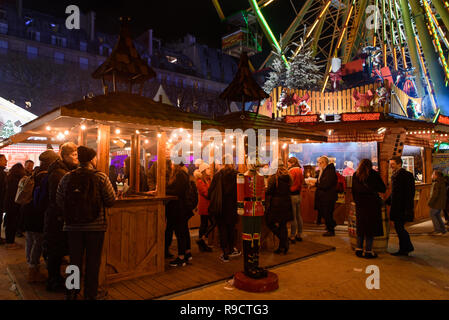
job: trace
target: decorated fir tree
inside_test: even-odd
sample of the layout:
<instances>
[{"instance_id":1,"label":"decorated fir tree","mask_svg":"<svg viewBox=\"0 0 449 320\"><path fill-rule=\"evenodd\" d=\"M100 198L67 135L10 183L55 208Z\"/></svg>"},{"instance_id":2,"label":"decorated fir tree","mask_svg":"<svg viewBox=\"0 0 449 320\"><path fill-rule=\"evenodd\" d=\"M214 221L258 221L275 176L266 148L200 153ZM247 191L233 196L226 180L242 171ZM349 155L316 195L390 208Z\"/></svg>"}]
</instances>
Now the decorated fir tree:
<instances>
[{"instance_id":1,"label":"decorated fir tree","mask_svg":"<svg viewBox=\"0 0 449 320\"><path fill-rule=\"evenodd\" d=\"M308 90L316 88L322 79L321 68L318 66L315 58L309 44L304 44L306 45L301 45L301 50L297 54L290 62L290 66L287 72L285 86L291 89L306 89Z\"/></svg>"},{"instance_id":2,"label":"decorated fir tree","mask_svg":"<svg viewBox=\"0 0 449 320\"><path fill-rule=\"evenodd\" d=\"M292 89L312 89L316 87L322 79L322 75L320 66L318 66L316 60L313 56L313 53L310 47L310 42L305 44L301 41L301 45L293 44L301 47L298 53L290 60L288 69L281 57L282 54L274 52L273 53L275 57L270 66L271 70L263 87L266 93L271 93L273 89L280 86ZM293 56L293 50L290 55Z\"/></svg>"},{"instance_id":3,"label":"decorated fir tree","mask_svg":"<svg viewBox=\"0 0 449 320\"><path fill-rule=\"evenodd\" d=\"M266 93L270 94L274 88L281 86L285 86L287 75L287 68L284 62L281 58L280 54L273 52L275 57L272 62L270 66L271 70L263 86L263 88Z\"/></svg>"},{"instance_id":4,"label":"decorated fir tree","mask_svg":"<svg viewBox=\"0 0 449 320\"><path fill-rule=\"evenodd\" d=\"M8 120L3 126L0 133L0 137L4 139L6 139L15 134L14 127L14 125L11 120Z\"/></svg>"}]
</instances>

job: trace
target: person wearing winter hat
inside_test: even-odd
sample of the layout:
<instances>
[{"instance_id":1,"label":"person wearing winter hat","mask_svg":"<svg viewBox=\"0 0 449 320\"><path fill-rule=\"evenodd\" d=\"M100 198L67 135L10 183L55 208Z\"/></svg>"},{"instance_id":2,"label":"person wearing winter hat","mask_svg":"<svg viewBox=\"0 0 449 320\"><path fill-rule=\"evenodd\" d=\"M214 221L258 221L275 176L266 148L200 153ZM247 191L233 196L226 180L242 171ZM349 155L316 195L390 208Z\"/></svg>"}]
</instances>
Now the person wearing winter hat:
<instances>
[{"instance_id":1,"label":"person wearing winter hat","mask_svg":"<svg viewBox=\"0 0 449 320\"><path fill-rule=\"evenodd\" d=\"M211 218L208 213L208 209L210 201L207 197L209 188L211 181L211 172L210 168L208 164L203 162L199 165L199 169L195 171L199 173L195 175L196 179L196 184L198 192L198 214L200 215L201 221L199 232L199 239L197 242L200 251L205 252L211 252L212 250L207 244L206 242L208 234L212 231L215 226Z\"/></svg>"},{"instance_id":2,"label":"person wearing winter hat","mask_svg":"<svg viewBox=\"0 0 449 320\"><path fill-rule=\"evenodd\" d=\"M106 223L105 208L113 205L115 201L115 193L112 185L108 177L105 173L96 170L97 160L95 150L81 145L77 150L81 167L64 176L58 187L56 201L59 207L63 208L64 216L64 225L63 230L67 232L71 264L78 266L79 270L85 270L84 283L84 298L87 300L93 300L97 299L98 289L98 277L101 261L101 257L106 227ZM66 300L77 300L80 290L68 290L66 293ZM94 217L80 216L80 212L88 212L95 213L95 209L99 213ZM78 199L87 199L89 194L93 199L87 203L82 203ZM83 259L85 253L85 269L83 269ZM81 189L78 193L73 191ZM75 215L78 219L75 223ZM79 205L72 205L79 202Z\"/></svg>"},{"instance_id":3,"label":"person wearing winter hat","mask_svg":"<svg viewBox=\"0 0 449 320\"><path fill-rule=\"evenodd\" d=\"M61 145L59 149L59 158L48 167L48 182L45 189L48 193L48 206L45 212L44 227L44 248L47 259L47 263L48 277L46 289L49 291L55 291L60 292L65 290L65 281L61 273L61 266L63 259L68 253L67 235L63 231L62 209L56 205L56 194L58 186L63 176L72 170L76 169L79 165L77 149L77 145L71 142L68 142Z\"/></svg>"},{"instance_id":4,"label":"person wearing winter hat","mask_svg":"<svg viewBox=\"0 0 449 320\"><path fill-rule=\"evenodd\" d=\"M46 277L39 272L40 264L40 258L42 254L43 248L44 235L43 231L44 227L44 215L48 205L48 200L44 197L38 197L42 201L32 201L30 204L24 205L24 225L26 233L26 259L29 267L28 282L41 282L46 280ZM47 150L39 155L40 164L39 169L33 173L32 177L34 177L34 187L40 194L44 195L44 190L48 190L47 184L48 184L48 167L60 157L52 150Z\"/></svg>"}]
</instances>

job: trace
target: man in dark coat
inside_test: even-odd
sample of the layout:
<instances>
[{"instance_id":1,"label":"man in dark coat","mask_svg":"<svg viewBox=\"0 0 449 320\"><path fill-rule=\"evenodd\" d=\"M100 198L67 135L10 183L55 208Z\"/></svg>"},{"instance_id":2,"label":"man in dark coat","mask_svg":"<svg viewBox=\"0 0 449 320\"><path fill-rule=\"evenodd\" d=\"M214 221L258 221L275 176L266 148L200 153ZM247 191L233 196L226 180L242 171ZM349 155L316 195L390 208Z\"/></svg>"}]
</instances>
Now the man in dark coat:
<instances>
[{"instance_id":1,"label":"man in dark coat","mask_svg":"<svg viewBox=\"0 0 449 320\"><path fill-rule=\"evenodd\" d=\"M47 265L48 273L47 290L52 291L65 291L64 280L60 272L63 257L68 254L68 249L67 236L63 229L63 222L62 209L56 204L56 194L59 183L63 176L78 167L78 161L77 146L73 143L68 142L62 145L60 149L60 158L51 164L48 170L48 182L49 206L45 214L44 229L44 245L47 255Z\"/></svg>"},{"instance_id":2,"label":"man in dark coat","mask_svg":"<svg viewBox=\"0 0 449 320\"><path fill-rule=\"evenodd\" d=\"M399 239L399 251L391 254L397 256L408 256L409 252L413 252L414 248L411 242L410 237L404 226L406 222L412 222L414 218L414 207L415 185L415 180L413 174L402 168L402 161L401 157L395 157L390 160L390 167L394 173L391 178L392 184L392 190L391 194L387 200L386 203L391 206L390 213L390 220L394 222L395 229Z\"/></svg>"},{"instance_id":3,"label":"man in dark coat","mask_svg":"<svg viewBox=\"0 0 449 320\"><path fill-rule=\"evenodd\" d=\"M318 165L320 169L319 177L316 184L315 201L315 210L318 210L319 216L324 217L326 222L326 226L327 232L322 235L324 236L335 236L335 230L336 223L333 217L333 212L338 196L336 189L338 179L336 173L334 164L330 163L327 157L323 156L318 159Z\"/></svg>"},{"instance_id":4,"label":"man in dark coat","mask_svg":"<svg viewBox=\"0 0 449 320\"><path fill-rule=\"evenodd\" d=\"M6 188L7 181L6 180L7 175L5 171L7 164L7 160L5 155L1 154L0 155L0 244L4 244L4 239L1 238L1 228L3 220L3 215L5 211L4 204L4 203Z\"/></svg>"}]
</instances>

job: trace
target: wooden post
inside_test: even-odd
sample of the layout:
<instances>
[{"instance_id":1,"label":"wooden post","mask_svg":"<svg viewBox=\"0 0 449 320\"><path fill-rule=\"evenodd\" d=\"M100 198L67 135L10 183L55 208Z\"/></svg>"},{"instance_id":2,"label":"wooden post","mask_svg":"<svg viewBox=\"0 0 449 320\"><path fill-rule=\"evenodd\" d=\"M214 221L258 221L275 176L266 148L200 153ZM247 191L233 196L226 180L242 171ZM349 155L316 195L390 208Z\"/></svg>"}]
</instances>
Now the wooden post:
<instances>
[{"instance_id":1,"label":"wooden post","mask_svg":"<svg viewBox=\"0 0 449 320\"><path fill-rule=\"evenodd\" d=\"M109 175L109 163L110 141L110 126L106 125L100 124L97 129L98 133L97 156L97 170L103 172L107 175ZM106 290L105 286L107 285L106 278L106 264L108 253L108 232L105 232L105 238L102 253L99 275L99 288L102 290ZM110 220L108 216L109 209L106 209L106 221ZM84 143L86 142L84 139Z\"/></svg>"},{"instance_id":2,"label":"wooden post","mask_svg":"<svg viewBox=\"0 0 449 320\"><path fill-rule=\"evenodd\" d=\"M162 132L160 138L158 138L157 147L157 175L156 184L157 196L162 197L166 196L166 142L167 138L165 132Z\"/></svg>"},{"instance_id":3,"label":"wooden post","mask_svg":"<svg viewBox=\"0 0 449 320\"><path fill-rule=\"evenodd\" d=\"M130 188L136 192L140 192L140 134L133 134L131 137L131 146L130 169Z\"/></svg>"},{"instance_id":4,"label":"wooden post","mask_svg":"<svg viewBox=\"0 0 449 320\"><path fill-rule=\"evenodd\" d=\"M87 132L86 130L82 130L80 126L78 134L78 146L86 146L87 144Z\"/></svg>"},{"instance_id":5,"label":"wooden post","mask_svg":"<svg viewBox=\"0 0 449 320\"><path fill-rule=\"evenodd\" d=\"M109 176L109 163L110 141L110 126L101 124L98 127L98 135L97 156L98 160L97 165L97 169L102 172Z\"/></svg>"}]
</instances>

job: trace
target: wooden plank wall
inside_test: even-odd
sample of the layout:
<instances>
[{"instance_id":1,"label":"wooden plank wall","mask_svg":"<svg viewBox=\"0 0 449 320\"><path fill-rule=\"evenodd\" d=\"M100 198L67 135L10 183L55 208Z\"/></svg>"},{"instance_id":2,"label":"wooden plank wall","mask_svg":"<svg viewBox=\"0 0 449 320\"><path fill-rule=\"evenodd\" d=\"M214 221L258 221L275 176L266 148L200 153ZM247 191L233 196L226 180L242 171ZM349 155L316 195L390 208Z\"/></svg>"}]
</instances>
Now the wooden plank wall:
<instances>
[{"instance_id":1,"label":"wooden plank wall","mask_svg":"<svg viewBox=\"0 0 449 320\"><path fill-rule=\"evenodd\" d=\"M295 89L287 89L288 94L296 93L299 97L303 97L307 92L310 96L309 105L313 114L338 114L352 112L357 112L355 108L355 102L352 97L354 90L358 90L359 93L366 93L370 90L375 91L381 84L376 82L368 85L353 88L334 92L324 92ZM276 111L276 105L282 91L282 86L274 89L270 96L272 103L272 110L269 110L268 105L268 98L260 108L259 113L271 117L272 113ZM295 110L295 106L292 105L285 109L280 113L283 115L292 115L296 114ZM374 111L380 111L375 109Z\"/></svg>"}]
</instances>

